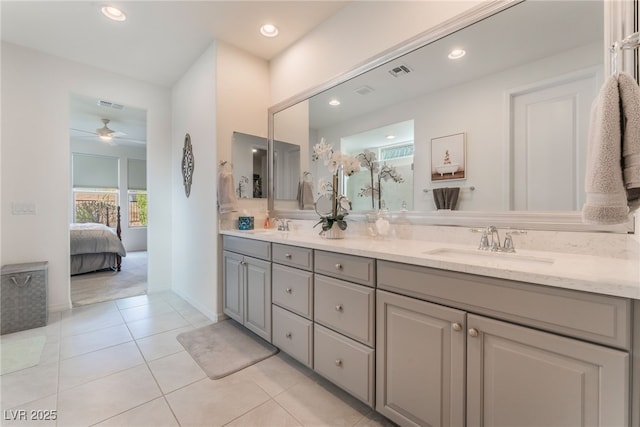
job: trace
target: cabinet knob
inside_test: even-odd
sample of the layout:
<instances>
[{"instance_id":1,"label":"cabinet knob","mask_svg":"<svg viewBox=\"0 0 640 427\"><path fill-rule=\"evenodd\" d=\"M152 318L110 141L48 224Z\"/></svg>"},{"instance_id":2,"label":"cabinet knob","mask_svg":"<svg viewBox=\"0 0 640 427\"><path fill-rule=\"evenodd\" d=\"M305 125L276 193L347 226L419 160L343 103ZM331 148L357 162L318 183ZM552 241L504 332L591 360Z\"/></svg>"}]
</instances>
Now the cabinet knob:
<instances>
[{"instance_id":1,"label":"cabinet knob","mask_svg":"<svg viewBox=\"0 0 640 427\"><path fill-rule=\"evenodd\" d=\"M240 265L244 266L245 265L247 264L246 261L240 261Z\"/></svg>"},{"instance_id":2,"label":"cabinet knob","mask_svg":"<svg viewBox=\"0 0 640 427\"><path fill-rule=\"evenodd\" d=\"M288 253L286 253L285 256L286 259L291 259L292 257L292 255Z\"/></svg>"},{"instance_id":3,"label":"cabinet knob","mask_svg":"<svg viewBox=\"0 0 640 427\"><path fill-rule=\"evenodd\" d=\"M479 331L478 330L474 328L470 328L468 331L468 334L472 337L478 337L479 333Z\"/></svg>"},{"instance_id":4,"label":"cabinet knob","mask_svg":"<svg viewBox=\"0 0 640 427\"><path fill-rule=\"evenodd\" d=\"M340 305L336 305L335 309L340 312L343 311L343 307L342 304L338 304Z\"/></svg>"},{"instance_id":5,"label":"cabinet knob","mask_svg":"<svg viewBox=\"0 0 640 427\"><path fill-rule=\"evenodd\" d=\"M290 288L286 288L285 291L286 293L290 294L292 293L292 289Z\"/></svg>"},{"instance_id":6,"label":"cabinet knob","mask_svg":"<svg viewBox=\"0 0 640 427\"><path fill-rule=\"evenodd\" d=\"M337 366L342 366L342 360L340 359L336 359L335 364Z\"/></svg>"},{"instance_id":7,"label":"cabinet knob","mask_svg":"<svg viewBox=\"0 0 640 427\"><path fill-rule=\"evenodd\" d=\"M293 333L289 332L285 334L285 337L289 339L293 338L292 337L292 334Z\"/></svg>"},{"instance_id":8,"label":"cabinet knob","mask_svg":"<svg viewBox=\"0 0 640 427\"><path fill-rule=\"evenodd\" d=\"M335 268L338 270L342 270L343 268L342 264L341 263L337 263L336 265L335 263Z\"/></svg>"},{"instance_id":9,"label":"cabinet knob","mask_svg":"<svg viewBox=\"0 0 640 427\"><path fill-rule=\"evenodd\" d=\"M452 329L457 332L461 331L462 330L462 326L461 324L456 322L452 324Z\"/></svg>"}]
</instances>

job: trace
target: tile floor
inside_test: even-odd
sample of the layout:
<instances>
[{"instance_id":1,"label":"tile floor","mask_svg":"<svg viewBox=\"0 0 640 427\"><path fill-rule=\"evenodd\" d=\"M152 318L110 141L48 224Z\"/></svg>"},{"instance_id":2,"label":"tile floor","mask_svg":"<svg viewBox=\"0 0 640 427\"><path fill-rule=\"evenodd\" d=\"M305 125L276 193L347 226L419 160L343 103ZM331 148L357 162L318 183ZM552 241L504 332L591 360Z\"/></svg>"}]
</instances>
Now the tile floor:
<instances>
[{"instance_id":1,"label":"tile floor","mask_svg":"<svg viewBox=\"0 0 640 427\"><path fill-rule=\"evenodd\" d=\"M175 338L177 334L210 323L206 317L174 293L169 292L134 297L79 307L62 313L52 313L46 327L0 336L0 342L44 334L47 339L40 363L36 366L0 376L1 388L2 426L186 426L390 426L394 424L282 353L220 380L210 381ZM32 411L56 411L57 421L11 420L24 409L29 419Z\"/></svg>"}]
</instances>

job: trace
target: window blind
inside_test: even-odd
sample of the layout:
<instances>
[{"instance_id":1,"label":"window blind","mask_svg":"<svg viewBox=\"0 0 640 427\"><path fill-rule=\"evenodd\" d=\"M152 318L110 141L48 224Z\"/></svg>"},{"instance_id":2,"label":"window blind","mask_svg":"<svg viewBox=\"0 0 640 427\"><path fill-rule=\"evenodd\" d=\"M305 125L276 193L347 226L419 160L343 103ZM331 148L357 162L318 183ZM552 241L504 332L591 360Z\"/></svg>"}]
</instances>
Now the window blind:
<instances>
[{"instance_id":1,"label":"window blind","mask_svg":"<svg viewBox=\"0 0 640 427\"><path fill-rule=\"evenodd\" d=\"M132 159L128 159L128 190L146 190L146 160Z\"/></svg>"},{"instance_id":2,"label":"window blind","mask_svg":"<svg viewBox=\"0 0 640 427\"><path fill-rule=\"evenodd\" d=\"M115 157L77 153L73 153L72 158L72 180L74 188L90 188L115 189L119 187L119 159Z\"/></svg>"}]
</instances>

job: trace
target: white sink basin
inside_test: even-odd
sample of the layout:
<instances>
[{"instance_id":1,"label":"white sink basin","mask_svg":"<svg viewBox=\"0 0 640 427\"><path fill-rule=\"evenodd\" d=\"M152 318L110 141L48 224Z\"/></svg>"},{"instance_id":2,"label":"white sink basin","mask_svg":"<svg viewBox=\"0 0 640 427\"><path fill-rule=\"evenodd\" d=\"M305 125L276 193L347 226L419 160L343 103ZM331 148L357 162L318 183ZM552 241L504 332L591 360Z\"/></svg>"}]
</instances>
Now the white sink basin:
<instances>
[{"instance_id":1,"label":"white sink basin","mask_svg":"<svg viewBox=\"0 0 640 427\"><path fill-rule=\"evenodd\" d=\"M489 266L502 267L532 267L546 265L550 265L554 263L554 259L550 258L527 255L517 253L493 252L467 249L447 248L440 248L424 252L424 254L443 257L462 262L471 262L484 264Z\"/></svg>"}]
</instances>

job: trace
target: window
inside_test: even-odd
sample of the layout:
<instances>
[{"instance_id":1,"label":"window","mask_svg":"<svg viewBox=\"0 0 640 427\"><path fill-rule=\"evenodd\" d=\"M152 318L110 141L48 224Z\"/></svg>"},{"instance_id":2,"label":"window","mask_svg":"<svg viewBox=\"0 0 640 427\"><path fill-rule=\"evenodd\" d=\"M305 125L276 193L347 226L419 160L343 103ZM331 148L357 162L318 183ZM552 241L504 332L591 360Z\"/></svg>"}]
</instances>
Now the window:
<instances>
[{"instance_id":1,"label":"window","mask_svg":"<svg viewBox=\"0 0 640 427\"><path fill-rule=\"evenodd\" d=\"M129 227L147 227L147 202L146 179L146 161L137 159L128 159L127 165L128 177L128 203Z\"/></svg>"},{"instance_id":2,"label":"window","mask_svg":"<svg viewBox=\"0 0 640 427\"><path fill-rule=\"evenodd\" d=\"M119 183L119 159L115 157L77 153L72 154L72 173L74 209L74 222L90 222L101 223L112 227L116 226L117 207L119 203L118 191Z\"/></svg>"},{"instance_id":3,"label":"window","mask_svg":"<svg viewBox=\"0 0 640 427\"><path fill-rule=\"evenodd\" d=\"M129 227L146 227L148 222L147 211L147 195L146 191L140 190L128 190Z\"/></svg>"},{"instance_id":4,"label":"window","mask_svg":"<svg viewBox=\"0 0 640 427\"><path fill-rule=\"evenodd\" d=\"M79 223L88 223L86 222L100 223L112 227L116 227L117 219L118 193L117 189L90 189L74 188L73 192L74 202L74 222Z\"/></svg>"}]
</instances>

